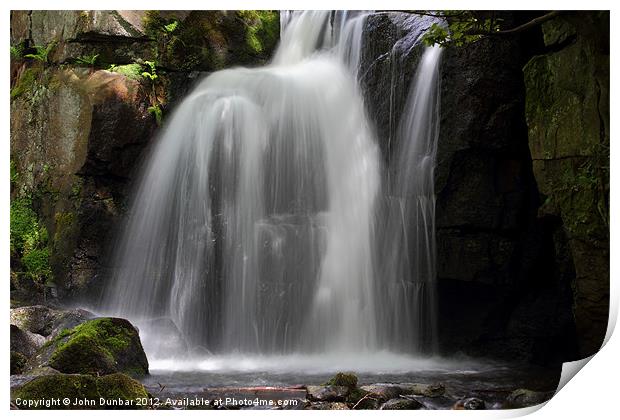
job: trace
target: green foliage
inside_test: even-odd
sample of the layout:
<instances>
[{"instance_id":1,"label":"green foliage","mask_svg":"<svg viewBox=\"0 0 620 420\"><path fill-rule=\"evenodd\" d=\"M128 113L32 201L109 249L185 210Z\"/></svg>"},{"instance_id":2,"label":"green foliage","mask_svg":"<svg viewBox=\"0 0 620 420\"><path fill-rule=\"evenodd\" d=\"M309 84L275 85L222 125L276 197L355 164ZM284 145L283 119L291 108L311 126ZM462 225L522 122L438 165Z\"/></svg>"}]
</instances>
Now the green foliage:
<instances>
[{"instance_id":1,"label":"green foliage","mask_svg":"<svg viewBox=\"0 0 620 420\"><path fill-rule=\"evenodd\" d=\"M58 42L52 41L46 46L36 46L38 45L33 46L36 52L34 53L24 55L25 58L29 58L37 60L43 63L49 63L49 55Z\"/></svg>"},{"instance_id":2,"label":"green foliage","mask_svg":"<svg viewBox=\"0 0 620 420\"><path fill-rule=\"evenodd\" d=\"M24 57L25 47L25 46L24 42L20 42L14 46L10 46L10 55L12 59L16 60L20 59Z\"/></svg>"},{"instance_id":3,"label":"green foliage","mask_svg":"<svg viewBox=\"0 0 620 420\"><path fill-rule=\"evenodd\" d=\"M171 23L163 25L164 30L168 33L172 33L173 32L177 29L179 25L179 21L175 20L174 19Z\"/></svg>"},{"instance_id":4,"label":"green foliage","mask_svg":"<svg viewBox=\"0 0 620 420\"><path fill-rule=\"evenodd\" d=\"M161 107L157 104L152 106L151 106L146 110L150 113L154 115L157 123L157 125L161 125L162 121L162 112Z\"/></svg>"},{"instance_id":5,"label":"green foliage","mask_svg":"<svg viewBox=\"0 0 620 420\"><path fill-rule=\"evenodd\" d=\"M152 81L156 80L158 77L156 70L157 63L154 61L144 61L144 65L137 62L131 64L123 65L119 65L111 64L107 71L118 73L123 75L131 79L135 80L139 80L143 78Z\"/></svg>"},{"instance_id":6,"label":"green foliage","mask_svg":"<svg viewBox=\"0 0 620 420\"><path fill-rule=\"evenodd\" d=\"M425 35L423 39L426 45L431 46L437 44L441 46L461 46L475 42L491 34L500 30L500 26L502 19L490 17L481 17L478 12L468 11L448 11L430 12L426 11L421 13L427 15L433 15L444 19L441 23L433 23Z\"/></svg>"},{"instance_id":7,"label":"green foliage","mask_svg":"<svg viewBox=\"0 0 620 420\"><path fill-rule=\"evenodd\" d=\"M142 77L142 66L136 62L131 64L123 65L118 66L113 64L108 68L108 72L109 71L121 74L131 79L136 80L140 80Z\"/></svg>"},{"instance_id":8,"label":"green foliage","mask_svg":"<svg viewBox=\"0 0 620 420\"><path fill-rule=\"evenodd\" d=\"M52 273L49 262L50 254L49 248L45 247L46 248L37 248L25 253L21 260L26 272L29 276L42 282L45 280L50 280L52 277Z\"/></svg>"},{"instance_id":9,"label":"green foliage","mask_svg":"<svg viewBox=\"0 0 620 420\"><path fill-rule=\"evenodd\" d=\"M20 259L22 265L24 270L23 274L41 283L45 283L53 278L49 260L50 254L48 243L49 239L47 229L42 225L32 207L32 201L28 196L16 199L11 202L10 213L10 244L11 254Z\"/></svg>"},{"instance_id":10,"label":"green foliage","mask_svg":"<svg viewBox=\"0 0 620 420\"><path fill-rule=\"evenodd\" d=\"M156 73L156 62L154 61L144 61L145 65L148 66L146 70L142 71L141 76L152 81L156 80L159 77Z\"/></svg>"},{"instance_id":11,"label":"green foliage","mask_svg":"<svg viewBox=\"0 0 620 420\"><path fill-rule=\"evenodd\" d=\"M76 64L81 65L85 65L90 67L94 67L99 56L99 54L95 54L93 55L87 55L79 57L76 60Z\"/></svg>"}]
</instances>

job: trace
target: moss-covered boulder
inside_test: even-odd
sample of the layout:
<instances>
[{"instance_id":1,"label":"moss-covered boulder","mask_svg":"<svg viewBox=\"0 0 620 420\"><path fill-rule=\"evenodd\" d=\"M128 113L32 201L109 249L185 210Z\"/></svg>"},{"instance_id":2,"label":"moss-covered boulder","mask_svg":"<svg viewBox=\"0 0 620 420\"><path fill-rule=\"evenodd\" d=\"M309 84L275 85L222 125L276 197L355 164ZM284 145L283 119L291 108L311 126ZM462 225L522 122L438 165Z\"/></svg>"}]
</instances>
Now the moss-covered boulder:
<instances>
[{"instance_id":1,"label":"moss-covered boulder","mask_svg":"<svg viewBox=\"0 0 620 420\"><path fill-rule=\"evenodd\" d=\"M10 353L10 374L13 375L22 373L26 365L27 361L27 357L21 353L12 351Z\"/></svg>"},{"instance_id":2,"label":"moss-covered boulder","mask_svg":"<svg viewBox=\"0 0 620 420\"><path fill-rule=\"evenodd\" d=\"M351 373L338 372L335 376L330 379L325 385L343 386L350 389L354 389L357 387L358 379L355 374Z\"/></svg>"},{"instance_id":3,"label":"moss-covered boulder","mask_svg":"<svg viewBox=\"0 0 620 420\"><path fill-rule=\"evenodd\" d=\"M113 408L127 409L134 408L146 408L140 405L138 399L148 398L148 394L142 384L124 374L117 373L99 377L89 375L71 374L55 374L38 377L25 384L15 392L13 400L18 408L36 409L41 408L64 409L90 409ZM50 407L32 405L35 401L58 401L58 404Z\"/></svg>"},{"instance_id":4,"label":"moss-covered boulder","mask_svg":"<svg viewBox=\"0 0 620 420\"><path fill-rule=\"evenodd\" d=\"M148 362L141 343L137 330L129 321L119 318L98 318L79 325L72 329L63 331L57 338L46 344L34 358L34 367L49 366L63 373L76 373L102 375L121 372L136 376L148 374Z\"/></svg>"}]
</instances>

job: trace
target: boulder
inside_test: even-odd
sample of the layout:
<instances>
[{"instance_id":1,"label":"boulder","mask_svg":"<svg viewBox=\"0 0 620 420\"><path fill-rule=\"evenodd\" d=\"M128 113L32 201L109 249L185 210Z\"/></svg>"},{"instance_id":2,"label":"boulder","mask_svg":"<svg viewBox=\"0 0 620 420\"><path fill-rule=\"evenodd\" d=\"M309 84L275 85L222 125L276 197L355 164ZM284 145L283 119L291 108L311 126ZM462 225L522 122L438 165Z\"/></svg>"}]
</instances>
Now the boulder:
<instances>
[{"instance_id":1,"label":"boulder","mask_svg":"<svg viewBox=\"0 0 620 420\"><path fill-rule=\"evenodd\" d=\"M307 407L307 409L312 410L349 410L350 408L345 403L341 402L314 402L316 403L311 403L311 405Z\"/></svg>"},{"instance_id":2,"label":"boulder","mask_svg":"<svg viewBox=\"0 0 620 420\"><path fill-rule=\"evenodd\" d=\"M53 323L55 316L55 311L48 307L41 305L35 305L33 306L19 307L10 310L10 320L11 324L23 329L42 336L48 336L51 332L53 328Z\"/></svg>"},{"instance_id":3,"label":"boulder","mask_svg":"<svg viewBox=\"0 0 620 420\"><path fill-rule=\"evenodd\" d=\"M357 388L358 379L356 375L352 373L348 373L338 372L335 376L325 383L325 385L342 386L346 387L350 390Z\"/></svg>"},{"instance_id":4,"label":"boulder","mask_svg":"<svg viewBox=\"0 0 620 420\"><path fill-rule=\"evenodd\" d=\"M41 305L21 307L11 309L10 314L10 319L11 323L26 331L42 336L47 340L54 339L63 329L70 329L90 319L95 317L95 315L83 309L63 310L57 310Z\"/></svg>"},{"instance_id":5,"label":"boulder","mask_svg":"<svg viewBox=\"0 0 620 420\"><path fill-rule=\"evenodd\" d=\"M12 351L10 353L10 374L13 375L21 374L23 371L27 363L27 357L21 353Z\"/></svg>"},{"instance_id":6,"label":"boulder","mask_svg":"<svg viewBox=\"0 0 620 420\"><path fill-rule=\"evenodd\" d=\"M436 384L407 383L406 383L400 384L403 394L408 395L418 395L428 397L438 397L444 395L445 391L444 385L438 383Z\"/></svg>"},{"instance_id":7,"label":"boulder","mask_svg":"<svg viewBox=\"0 0 620 420\"><path fill-rule=\"evenodd\" d=\"M343 402L346 398L349 393L349 389L344 386L329 385L325 386L307 386L307 395L308 399L312 401Z\"/></svg>"},{"instance_id":8,"label":"boulder","mask_svg":"<svg viewBox=\"0 0 620 420\"><path fill-rule=\"evenodd\" d=\"M77 373L102 375L121 372L136 376L148 374L148 362L140 341L137 329L127 320L119 318L98 318L81 324L71 330L65 330L54 339L46 344L35 356L29 367L33 368L49 366L63 373Z\"/></svg>"},{"instance_id":9,"label":"boulder","mask_svg":"<svg viewBox=\"0 0 620 420\"><path fill-rule=\"evenodd\" d=\"M136 399L145 398L149 396L142 384L124 374L118 373L99 377L76 374L55 374L38 377L26 383L15 392L13 400L18 408L29 409L45 408L60 409L87 409L120 408L125 409L134 408L147 408L136 404ZM50 401L53 399L58 401L58 405L48 407L44 406L28 406L28 404L37 401ZM83 400L93 401L93 404L73 404L77 400ZM107 401L122 402L122 404L108 404ZM65 398L69 400L69 404L64 403Z\"/></svg>"},{"instance_id":10,"label":"boulder","mask_svg":"<svg viewBox=\"0 0 620 420\"><path fill-rule=\"evenodd\" d=\"M547 392L542 392L525 389L517 389L508 395L506 400L506 404L508 408L522 408L541 404L546 402L552 398L555 392L551 391Z\"/></svg>"},{"instance_id":11,"label":"boulder","mask_svg":"<svg viewBox=\"0 0 620 420\"><path fill-rule=\"evenodd\" d=\"M45 340L43 336L26 331L21 329L15 325L11 324L10 327L10 346L11 352L16 352L28 357L34 355L40 347L44 344Z\"/></svg>"},{"instance_id":12,"label":"boulder","mask_svg":"<svg viewBox=\"0 0 620 420\"><path fill-rule=\"evenodd\" d=\"M471 397L469 398L465 398L457 401L453 407L453 409L458 410L482 410L486 409L486 405L484 401L478 398Z\"/></svg>"},{"instance_id":13,"label":"boulder","mask_svg":"<svg viewBox=\"0 0 620 420\"><path fill-rule=\"evenodd\" d=\"M382 410L415 410L422 409L425 407L420 403L413 399L397 398L393 398L382 404L380 408Z\"/></svg>"},{"instance_id":14,"label":"boulder","mask_svg":"<svg viewBox=\"0 0 620 420\"><path fill-rule=\"evenodd\" d=\"M402 388L400 386L393 384L374 384L368 385L361 386L361 389L367 392L376 399L382 402L399 397L403 392Z\"/></svg>"}]
</instances>

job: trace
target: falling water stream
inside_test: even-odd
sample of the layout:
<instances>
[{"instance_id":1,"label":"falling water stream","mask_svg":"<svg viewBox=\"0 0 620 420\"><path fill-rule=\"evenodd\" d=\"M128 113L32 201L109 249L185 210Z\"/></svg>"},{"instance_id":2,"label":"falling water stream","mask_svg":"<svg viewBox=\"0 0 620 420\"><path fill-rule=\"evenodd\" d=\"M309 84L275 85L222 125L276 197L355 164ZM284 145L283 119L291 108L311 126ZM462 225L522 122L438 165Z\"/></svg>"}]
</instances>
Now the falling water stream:
<instances>
[{"instance_id":1,"label":"falling water stream","mask_svg":"<svg viewBox=\"0 0 620 420\"><path fill-rule=\"evenodd\" d=\"M104 301L104 312L130 319L138 325L151 365L169 368L219 369L233 355L238 364L243 355L262 361L264 367L275 361L292 369L333 368L396 371L419 368L421 362L410 358L433 350L436 339L434 213L433 170L437 136L440 49L430 47L422 56L397 133L396 178L386 178L375 132L366 111L357 78L366 13L311 11L282 13L282 40L271 63L258 69L235 68L212 73L187 96L167 122L142 173L114 258L114 274ZM389 197L387 206L380 205L380 197Z\"/></svg>"}]
</instances>

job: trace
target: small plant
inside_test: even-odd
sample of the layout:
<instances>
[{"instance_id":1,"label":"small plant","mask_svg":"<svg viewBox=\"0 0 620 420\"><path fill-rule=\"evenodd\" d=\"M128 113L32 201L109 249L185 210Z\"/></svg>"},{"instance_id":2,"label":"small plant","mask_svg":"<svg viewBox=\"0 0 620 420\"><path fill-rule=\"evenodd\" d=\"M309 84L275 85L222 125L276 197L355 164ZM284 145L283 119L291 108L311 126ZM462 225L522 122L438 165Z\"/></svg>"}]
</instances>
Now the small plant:
<instances>
[{"instance_id":1,"label":"small plant","mask_svg":"<svg viewBox=\"0 0 620 420\"><path fill-rule=\"evenodd\" d=\"M179 22L180 21L175 20L169 24L163 26L164 30L168 33L172 33L173 32L178 28Z\"/></svg>"},{"instance_id":2,"label":"small plant","mask_svg":"<svg viewBox=\"0 0 620 420\"><path fill-rule=\"evenodd\" d=\"M17 257L20 261L24 270L22 274L27 276L40 283L44 283L52 279L52 273L49 261L50 254L47 229L42 225L32 207L32 201L28 196L12 200L10 210L10 247L11 255Z\"/></svg>"},{"instance_id":3,"label":"small plant","mask_svg":"<svg viewBox=\"0 0 620 420\"><path fill-rule=\"evenodd\" d=\"M161 107L158 105L154 105L147 108L147 111L155 116L155 120L157 123L157 125L161 125L162 115Z\"/></svg>"},{"instance_id":4,"label":"small plant","mask_svg":"<svg viewBox=\"0 0 620 420\"><path fill-rule=\"evenodd\" d=\"M24 55L25 58L29 58L34 59L40 61L44 63L49 63L49 55L50 53L56 45L56 41L54 41L45 46L39 46L35 45L33 48L37 52Z\"/></svg>"},{"instance_id":5,"label":"small plant","mask_svg":"<svg viewBox=\"0 0 620 420\"><path fill-rule=\"evenodd\" d=\"M155 116L156 122L158 126L161 125L162 121L162 112L161 108L157 103L156 105L150 106L147 110L147 111Z\"/></svg>"},{"instance_id":6,"label":"small plant","mask_svg":"<svg viewBox=\"0 0 620 420\"><path fill-rule=\"evenodd\" d=\"M25 49L24 43L18 43L17 45L13 46L10 47L10 54L12 59L17 60L23 58Z\"/></svg>"},{"instance_id":7,"label":"small plant","mask_svg":"<svg viewBox=\"0 0 620 420\"><path fill-rule=\"evenodd\" d=\"M148 79L152 81L156 80L159 77L156 73L156 62L154 61L144 61L145 65L148 66L149 70L143 71L142 74L143 77Z\"/></svg>"},{"instance_id":8,"label":"small plant","mask_svg":"<svg viewBox=\"0 0 620 420\"><path fill-rule=\"evenodd\" d=\"M81 65L85 65L90 67L94 67L99 56L99 54L94 54L96 55L90 55L82 56L76 59L76 64Z\"/></svg>"}]
</instances>

